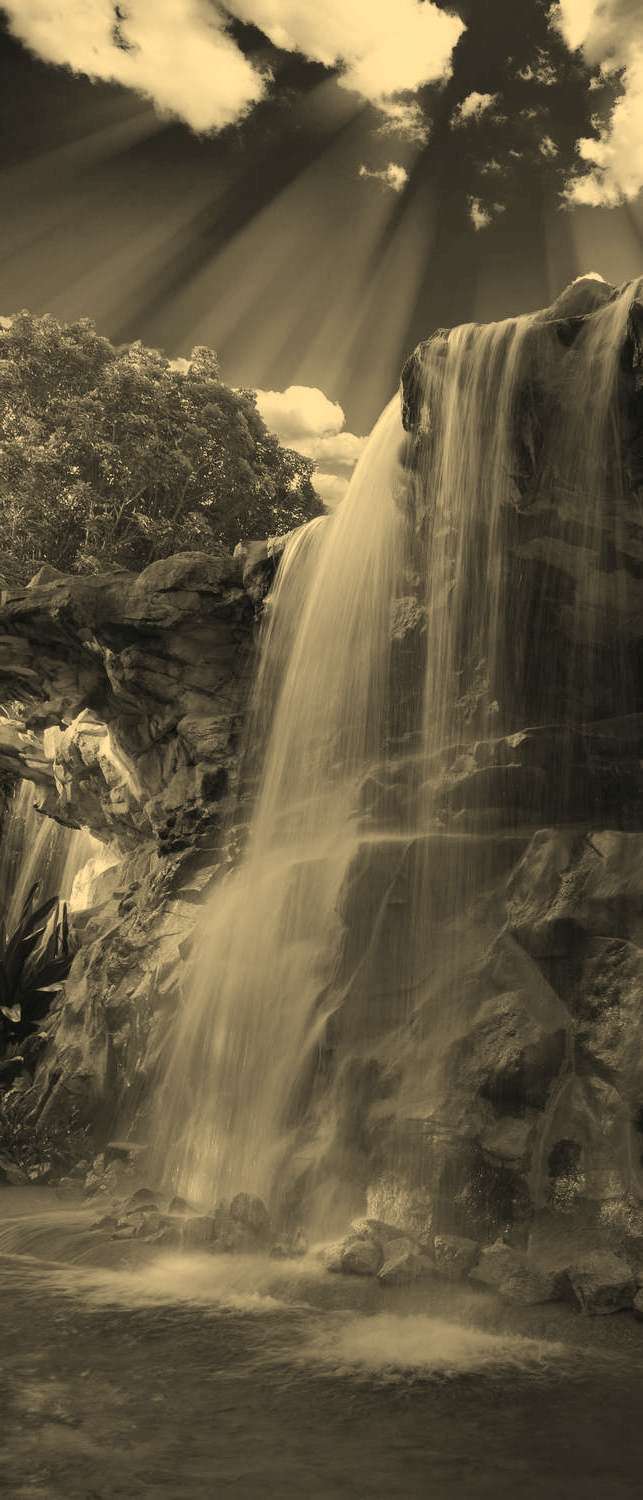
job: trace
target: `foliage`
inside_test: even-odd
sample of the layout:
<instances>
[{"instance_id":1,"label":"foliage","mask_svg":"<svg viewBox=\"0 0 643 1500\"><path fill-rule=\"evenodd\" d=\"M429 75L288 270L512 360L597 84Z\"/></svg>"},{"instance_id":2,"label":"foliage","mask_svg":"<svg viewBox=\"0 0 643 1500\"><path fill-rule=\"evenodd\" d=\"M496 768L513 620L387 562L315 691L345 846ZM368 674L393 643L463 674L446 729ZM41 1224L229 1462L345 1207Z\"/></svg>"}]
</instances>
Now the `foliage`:
<instances>
[{"instance_id":1,"label":"foliage","mask_svg":"<svg viewBox=\"0 0 643 1500\"><path fill-rule=\"evenodd\" d=\"M0 1152L26 1171L33 1169L35 1175L32 1180L45 1182L69 1171L82 1159L86 1160L93 1154L94 1148L90 1125L80 1123L77 1111L72 1111L71 1117L64 1120L56 1119L34 1120L31 1115L24 1117L15 1103L22 1097L0 1092Z\"/></svg>"},{"instance_id":2,"label":"foliage","mask_svg":"<svg viewBox=\"0 0 643 1500\"><path fill-rule=\"evenodd\" d=\"M190 360L172 363L159 352L137 343L117 349L86 319L66 325L49 316L37 317L23 311L0 326L0 569L10 584L27 581L44 560L64 571L103 572L121 568L138 569L174 551L232 549L239 539L284 532L324 510L311 484L312 462L282 446L266 429L251 391L231 389L223 382L215 355L205 347L194 348Z\"/></svg>"},{"instance_id":3,"label":"foliage","mask_svg":"<svg viewBox=\"0 0 643 1500\"><path fill-rule=\"evenodd\" d=\"M75 954L69 932L66 904L55 896L34 910L34 900L39 887L36 883L29 892L18 925L10 938L5 936L4 925L0 920L0 1040L10 1047L19 1046L37 1032L70 969Z\"/></svg>"}]
</instances>

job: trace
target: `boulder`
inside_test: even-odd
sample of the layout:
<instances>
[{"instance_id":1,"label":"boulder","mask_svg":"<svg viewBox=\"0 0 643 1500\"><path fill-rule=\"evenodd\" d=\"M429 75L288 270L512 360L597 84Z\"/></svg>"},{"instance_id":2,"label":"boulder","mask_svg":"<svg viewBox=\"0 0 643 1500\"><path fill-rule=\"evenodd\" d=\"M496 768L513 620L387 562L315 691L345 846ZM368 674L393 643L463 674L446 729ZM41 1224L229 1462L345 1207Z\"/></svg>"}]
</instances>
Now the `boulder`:
<instances>
[{"instance_id":1,"label":"boulder","mask_svg":"<svg viewBox=\"0 0 643 1500\"><path fill-rule=\"evenodd\" d=\"M566 1268L566 1276L579 1307L583 1313L593 1315L609 1314L632 1307L637 1293L635 1276L627 1261L610 1251L594 1251L579 1259Z\"/></svg>"},{"instance_id":2,"label":"boulder","mask_svg":"<svg viewBox=\"0 0 643 1500\"><path fill-rule=\"evenodd\" d=\"M383 1256L380 1248L373 1240L352 1238L343 1244L340 1254L340 1270L345 1273L362 1276L376 1276L383 1264ZM333 1265L329 1265L328 1269L334 1269Z\"/></svg>"},{"instance_id":3,"label":"boulder","mask_svg":"<svg viewBox=\"0 0 643 1500\"><path fill-rule=\"evenodd\" d=\"M271 1228L270 1215L262 1199L255 1195L243 1192L236 1195L230 1205L229 1213L231 1220L248 1230L260 1240L267 1240L270 1236Z\"/></svg>"},{"instance_id":4,"label":"boulder","mask_svg":"<svg viewBox=\"0 0 643 1500\"><path fill-rule=\"evenodd\" d=\"M421 1278L431 1276L434 1272L434 1264L428 1256L421 1254L416 1243L410 1239L398 1238L388 1244L384 1259L377 1274L379 1282L384 1286L409 1284Z\"/></svg>"},{"instance_id":5,"label":"boulder","mask_svg":"<svg viewBox=\"0 0 643 1500\"><path fill-rule=\"evenodd\" d=\"M183 1246L197 1248L214 1246L220 1235L221 1223L214 1215L192 1215L184 1218L181 1223L181 1236Z\"/></svg>"},{"instance_id":6,"label":"boulder","mask_svg":"<svg viewBox=\"0 0 643 1500\"><path fill-rule=\"evenodd\" d=\"M438 1234L434 1241L434 1256L436 1272L447 1279L454 1281L465 1279L472 1271L480 1258L480 1244L475 1240L462 1236Z\"/></svg>"},{"instance_id":7,"label":"boulder","mask_svg":"<svg viewBox=\"0 0 643 1500\"><path fill-rule=\"evenodd\" d=\"M499 1295L505 1300L524 1306L533 1306L557 1300L561 1297L561 1278L554 1273L528 1264L514 1266L498 1284Z\"/></svg>"},{"instance_id":8,"label":"boulder","mask_svg":"<svg viewBox=\"0 0 643 1500\"><path fill-rule=\"evenodd\" d=\"M502 1240L498 1240L493 1244L482 1249L478 1260L469 1273L471 1280L495 1290L499 1289L514 1273L523 1271L525 1264L525 1257L523 1253Z\"/></svg>"}]
</instances>

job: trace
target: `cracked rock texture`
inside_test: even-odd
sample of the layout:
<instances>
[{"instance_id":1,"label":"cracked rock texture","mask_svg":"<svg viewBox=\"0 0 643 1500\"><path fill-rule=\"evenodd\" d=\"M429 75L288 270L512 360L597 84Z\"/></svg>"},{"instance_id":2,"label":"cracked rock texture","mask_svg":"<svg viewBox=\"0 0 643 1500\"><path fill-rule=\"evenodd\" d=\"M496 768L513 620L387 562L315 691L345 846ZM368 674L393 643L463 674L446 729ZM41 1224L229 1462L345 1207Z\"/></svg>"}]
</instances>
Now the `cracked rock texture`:
<instances>
[{"instance_id":1,"label":"cracked rock texture","mask_svg":"<svg viewBox=\"0 0 643 1500\"><path fill-rule=\"evenodd\" d=\"M22 592L4 595L0 615L0 691L4 704L19 703L21 717L0 721L0 766L8 777L21 774L33 782L41 811L70 828L85 826L120 856L97 880L91 909L75 918L80 945L61 1003L48 1023L50 1038L33 1084L14 1103L22 1116L43 1122L68 1118L90 1122L99 1140L118 1118L133 1121L149 1093L168 1018L178 999L181 969L200 902L231 853L224 843L227 812L238 790L240 740L254 646L254 604L242 584L240 563L230 557L183 554L153 564L141 574L69 578L46 566Z\"/></svg>"}]
</instances>

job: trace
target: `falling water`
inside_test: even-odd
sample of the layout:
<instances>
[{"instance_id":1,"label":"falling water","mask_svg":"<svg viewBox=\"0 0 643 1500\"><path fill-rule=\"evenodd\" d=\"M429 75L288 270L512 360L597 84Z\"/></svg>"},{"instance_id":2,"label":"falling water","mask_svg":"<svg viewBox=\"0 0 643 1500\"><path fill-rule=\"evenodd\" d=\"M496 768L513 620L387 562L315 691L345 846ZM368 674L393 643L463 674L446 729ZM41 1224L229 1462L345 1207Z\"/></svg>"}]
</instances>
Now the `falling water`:
<instances>
[{"instance_id":1,"label":"falling water","mask_svg":"<svg viewBox=\"0 0 643 1500\"><path fill-rule=\"evenodd\" d=\"M45 900L55 895L70 901L77 877L90 860L105 860L104 846L85 830L64 827L36 811L34 786L24 779L20 784L7 810L3 824L0 843L0 896L6 929L10 933L15 929L28 894L34 884L39 883L38 900Z\"/></svg>"},{"instance_id":2,"label":"falling water","mask_svg":"<svg viewBox=\"0 0 643 1500\"><path fill-rule=\"evenodd\" d=\"M570 534L594 552L606 493L620 461L617 404L620 356L636 284L610 300L582 325L567 349L542 314L488 326L459 328L426 345L420 422L408 460L397 397L380 418L339 511L293 538L282 561L265 629L250 724L264 756L245 856L215 893L188 984L158 1102L158 1139L165 1169L183 1192L205 1203L242 1189L273 1199L294 1144L296 1110L330 1014L342 1002L333 969L341 927L340 896L365 830L356 814L359 787L372 769L392 763L401 690L392 656L391 616L398 601L413 598L424 624L425 666L416 683L417 733L405 737L416 746L414 825L421 851L413 898L417 915L413 942L426 944L427 905L440 884L440 920L446 929L484 869L465 840L481 838L471 817L445 871L432 869L431 829L449 833L453 825L436 795L444 757L523 723L526 681L546 687L548 662L535 663L541 607L508 595L502 526L524 502L526 465L533 509L563 495ZM579 671L591 674L592 631L600 590L595 567L575 594L565 692L589 704L593 684L576 682ZM542 451L523 430L525 388L534 385L533 360L555 365L556 407L548 414ZM451 953L466 940L455 922Z\"/></svg>"},{"instance_id":3,"label":"falling water","mask_svg":"<svg viewBox=\"0 0 643 1500\"><path fill-rule=\"evenodd\" d=\"M159 1132L165 1159L183 1191L205 1201L240 1187L269 1197L288 1146L288 1103L294 1081L305 1067L326 1016L316 1003L330 977L338 893L359 836L351 819L358 776L380 747L382 721L387 710L391 612L403 565L403 531L397 502L404 480L397 454L404 437L397 397L383 413L353 478L350 499L324 528L317 527L304 545L305 588L300 588L296 557L286 554L273 605L253 718L270 722L262 776L248 846L241 867L226 879L209 914L207 938L200 948L160 1100Z\"/></svg>"}]
</instances>

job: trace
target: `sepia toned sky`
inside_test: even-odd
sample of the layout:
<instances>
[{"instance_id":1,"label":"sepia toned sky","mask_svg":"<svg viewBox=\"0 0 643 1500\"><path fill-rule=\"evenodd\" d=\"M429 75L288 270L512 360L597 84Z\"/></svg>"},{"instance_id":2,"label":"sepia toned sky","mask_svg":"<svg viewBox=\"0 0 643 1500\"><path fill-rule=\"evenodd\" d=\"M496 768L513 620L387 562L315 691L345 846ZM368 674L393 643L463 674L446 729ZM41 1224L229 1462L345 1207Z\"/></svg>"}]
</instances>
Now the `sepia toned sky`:
<instances>
[{"instance_id":1,"label":"sepia toned sky","mask_svg":"<svg viewBox=\"0 0 643 1500\"><path fill-rule=\"evenodd\" d=\"M88 315L116 342L138 338L179 357L201 342L218 349L227 380L253 387L268 425L317 459L328 503L340 499L363 437L394 390L403 358L432 328L475 319L495 319L543 306L574 276L591 269L618 283L643 270L643 0L316 0L121 0L13 0L0 6L0 219L2 223L0 314L26 307L68 319Z\"/></svg>"}]
</instances>

